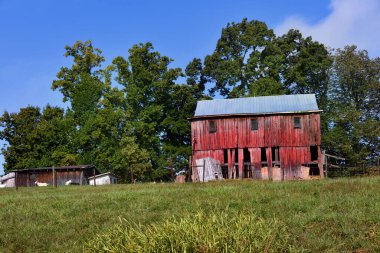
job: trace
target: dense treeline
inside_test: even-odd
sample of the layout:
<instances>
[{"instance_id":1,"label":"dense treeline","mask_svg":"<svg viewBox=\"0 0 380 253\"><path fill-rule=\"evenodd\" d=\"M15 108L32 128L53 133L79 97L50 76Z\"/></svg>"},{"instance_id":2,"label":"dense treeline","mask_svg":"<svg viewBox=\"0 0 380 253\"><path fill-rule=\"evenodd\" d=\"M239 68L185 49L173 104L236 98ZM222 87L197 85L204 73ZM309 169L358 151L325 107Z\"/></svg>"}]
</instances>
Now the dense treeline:
<instances>
[{"instance_id":1,"label":"dense treeline","mask_svg":"<svg viewBox=\"0 0 380 253\"><path fill-rule=\"evenodd\" d=\"M370 58L367 52L351 46L329 52L325 46L309 37L304 38L298 30L291 30L283 36L278 36L262 22L244 20L239 23L231 23L224 28L214 51L203 59L194 58L184 70L170 67L173 60L155 51L151 43L134 45L125 56L116 57L109 66L104 66L105 59L100 49L94 48L91 41L80 42L65 47L65 56L72 58L72 67L61 67L51 89L61 92L67 105L66 110L48 105L42 109L30 105L16 113L4 112L1 122L0 138L8 143L2 150L5 160L5 170L35 167L80 164L95 164L101 171L113 171L124 181L169 179L171 163L178 171L186 167L191 150L190 127L188 120L194 113L197 99L211 99L216 96L225 98L282 94L315 93L320 108L324 110L322 117L322 145L326 152L346 157L351 164L379 157L380 129L380 58Z\"/></svg>"}]
</instances>

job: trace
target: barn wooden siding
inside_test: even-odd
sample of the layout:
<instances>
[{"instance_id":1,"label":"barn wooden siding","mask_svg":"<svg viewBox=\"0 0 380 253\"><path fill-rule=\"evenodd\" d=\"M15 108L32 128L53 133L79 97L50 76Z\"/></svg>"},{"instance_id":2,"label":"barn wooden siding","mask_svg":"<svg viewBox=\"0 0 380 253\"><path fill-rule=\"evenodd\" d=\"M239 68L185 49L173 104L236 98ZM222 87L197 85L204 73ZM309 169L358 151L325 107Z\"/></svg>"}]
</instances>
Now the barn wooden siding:
<instances>
[{"instance_id":1,"label":"barn wooden siding","mask_svg":"<svg viewBox=\"0 0 380 253\"><path fill-rule=\"evenodd\" d=\"M264 148L268 168L272 168L272 147L279 148L280 166L282 169L283 179L293 179L298 177L298 172L301 165L311 163L310 146L317 146L318 152L318 161L320 158L320 113L311 113L295 114L290 114L246 116L240 116L197 118L191 119L193 158L193 165L196 159L211 157L217 160L222 164L228 164L228 177L230 177L230 170L237 161L239 172L239 177L243 177L243 156L245 147L249 150L251 164L256 170L260 170L262 166L261 156L262 148ZM294 128L294 117L301 117L301 128ZM209 121L215 121L216 125L216 132L213 133L209 131ZM257 119L258 123L258 130L251 130L251 119ZM224 156L227 148L227 162ZM235 156L238 151L237 160L236 162Z\"/></svg>"},{"instance_id":2,"label":"barn wooden siding","mask_svg":"<svg viewBox=\"0 0 380 253\"><path fill-rule=\"evenodd\" d=\"M71 180L72 184L85 185L89 184L88 177L93 176L94 174L94 167L72 167L59 167L54 169L57 185L64 185L67 181ZM43 183L48 183L49 185L53 185L53 169L49 167L50 168L43 168L29 169L14 171L17 175L16 180L17 186L24 186L26 187L35 186L35 181ZM99 172L95 167L95 173L99 175Z\"/></svg>"}]
</instances>

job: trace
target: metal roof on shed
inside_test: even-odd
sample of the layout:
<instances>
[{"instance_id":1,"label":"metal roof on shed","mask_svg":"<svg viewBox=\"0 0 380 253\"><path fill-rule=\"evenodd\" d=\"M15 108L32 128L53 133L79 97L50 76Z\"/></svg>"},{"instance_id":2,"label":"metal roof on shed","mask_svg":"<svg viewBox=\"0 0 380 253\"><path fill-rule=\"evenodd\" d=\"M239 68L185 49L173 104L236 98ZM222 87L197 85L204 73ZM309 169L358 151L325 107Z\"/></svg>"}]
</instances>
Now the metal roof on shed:
<instances>
[{"instance_id":1,"label":"metal roof on shed","mask_svg":"<svg viewBox=\"0 0 380 253\"><path fill-rule=\"evenodd\" d=\"M296 95L289 95L269 96L253 97L229 99L224 99L206 100L198 101L194 117L200 117L222 115L244 115L248 114L251 115L264 114L287 113L305 112L314 111L319 111L315 96L315 94L298 94Z\"/></svg>"}]
</instances>

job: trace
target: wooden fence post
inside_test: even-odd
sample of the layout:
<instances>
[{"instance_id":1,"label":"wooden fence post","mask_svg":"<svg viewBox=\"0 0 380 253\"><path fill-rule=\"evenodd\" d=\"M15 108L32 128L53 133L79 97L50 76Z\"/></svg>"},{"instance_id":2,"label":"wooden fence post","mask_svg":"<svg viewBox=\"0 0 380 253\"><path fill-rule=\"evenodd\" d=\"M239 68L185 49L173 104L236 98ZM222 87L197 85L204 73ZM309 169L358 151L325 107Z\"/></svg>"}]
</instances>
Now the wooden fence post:
<instances>
[{"instance_id":1,"label":"wooden fence post","mask_svg":"<svg viewBox=\"0 0 380 253\"><path fill-rule=\"evenodd\" d=\"M53 177L53 185L56 189L57 185L57 182L56 177L55 168L53 165L52 169Z\"/></svg>"},{"instance_id":2,"label":"wooden fence post","mask_svg":"<svg viewBox=\"0 0 380 253\"><path fill-rule=\"evenodd\" d=\"M94 185L96 188L96 180L95 175L96 171L95 173L95 166L93 169L93 175Z\"/></svg>"},{"instance_id":3,"label":"wooden fence post","mask_svg":"<svg viewBox=\"0 0 380 253\"><path fill-rule=\"evenodd\" d=\"M19 172L15 171L15 186L17 192L18 190L18 173Z\"/></svg>"},{"instance_id":4,"label":"wooden fence post","mask_svg":"<svg viewBox=\"0 0 380 253\"><path fill-rule=\"evenodd\" d=\"M170 159L170 166L171 180L174 181L174 174L172 162L172 159Z\"/></svg>"}]
</instances>

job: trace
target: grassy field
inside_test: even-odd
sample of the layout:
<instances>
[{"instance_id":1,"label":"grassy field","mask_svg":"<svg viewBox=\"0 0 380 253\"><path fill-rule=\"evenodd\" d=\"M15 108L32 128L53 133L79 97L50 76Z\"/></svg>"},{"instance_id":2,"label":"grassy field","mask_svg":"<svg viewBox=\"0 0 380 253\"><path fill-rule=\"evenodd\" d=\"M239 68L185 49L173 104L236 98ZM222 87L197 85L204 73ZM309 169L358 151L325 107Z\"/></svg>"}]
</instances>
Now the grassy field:
<instances>
[{"instance_id":1,"label":"grassy field","mask_svg":"<svg viewBox=\"0 0 380 253\"><path fill-rule=\"evenodd\" d=\"M83 252L83 244L87 243L86 250L91 252L91 244L104 239L107 235L120 236L122 233L112 235L113 231L120 228L125 229L130 224L135 227L158 226L157 230L176 229L175 225L181 225L179 218L186 217L190 221L195 214L223 216L225 221L221 223L225 230L234 233L234 227L229 227L228 220L244 214L243 226L247 226L247 221L258 220L257 227L267 223L268 227L281 226L281 233L290 240L281 243L292 243L294 251L317 252L380 252L380 177L366 178L285 182L229 181L200 184L146 184L99 186L77 186L37 188L0 189L0 252ZM121 224L120 218L125 219Z\"/></svg>"}]
</instances>

